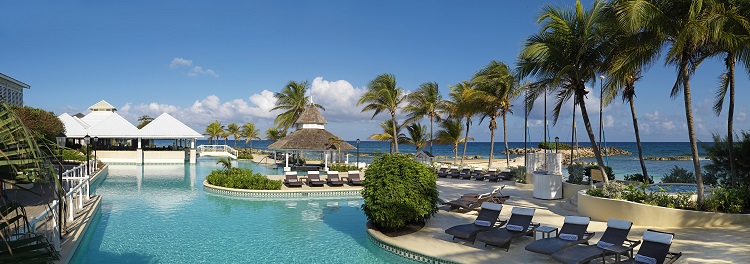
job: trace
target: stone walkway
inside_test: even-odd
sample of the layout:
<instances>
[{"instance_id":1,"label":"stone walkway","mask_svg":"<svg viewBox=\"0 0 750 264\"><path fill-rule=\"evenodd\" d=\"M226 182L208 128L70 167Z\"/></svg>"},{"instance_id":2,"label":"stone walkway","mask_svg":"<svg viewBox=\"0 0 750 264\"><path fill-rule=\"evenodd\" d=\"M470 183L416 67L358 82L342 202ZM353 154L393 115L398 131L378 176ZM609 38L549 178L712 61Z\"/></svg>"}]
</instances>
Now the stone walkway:
<instances>
[{"instance_id":1,"label":"stone walkway","mask_svg":"<svg viewBox=\"0 0 750 264\"><path fill-rule=\"evenodd\" d=\"M443 206L439 212L432 218L422 230L408 235L392 238L384 236L378 237L385 242L426 255L462 263L557 263L551 257L526 251L524 247L534 239L529 236L514 240L509 251L492 247L486 247L480 242L473 244L457 240L452 242L452 237L443 231L448 228L455 225L470 223L476 218L477 212L446 212L447 206ZM718 228L670 228L656 227L652 229L675 233L675 239L671 248L671 252L683 252L682 256L677 263L746 263L750 258L750 244L747 239L747 234L750 234L750 226L727 226ZM551 201L532 198L532 190L518 188L511 182L488 183L470 180L448 179L441 179L437 181L441 198L447 200L455 199L466 193L479 193L488 192L499 186L507 185L502 193L511 197L506 203L501 213L501 219L508 219L513 206L534 207L536 211L533 222L557 227L561 226L565 215L578 215L574 206L560 200ZM606 228L606 222L592 221L588 230L597 234L590 240L595 243L599 239ZM644 231L651 227L645 226L633 226L628 239L640 240Z\"/></svg>"}]
</instances>

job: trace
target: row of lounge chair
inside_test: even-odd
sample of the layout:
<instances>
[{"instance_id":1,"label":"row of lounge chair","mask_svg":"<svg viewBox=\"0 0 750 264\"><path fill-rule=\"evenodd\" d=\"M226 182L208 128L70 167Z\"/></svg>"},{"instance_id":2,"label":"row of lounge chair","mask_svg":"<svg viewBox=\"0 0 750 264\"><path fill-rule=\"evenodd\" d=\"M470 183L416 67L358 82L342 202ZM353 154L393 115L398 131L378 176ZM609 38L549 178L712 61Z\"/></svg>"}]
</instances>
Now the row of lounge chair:
<instances>
[{"instance_id":1,"label":"row of lounge chair","mask_svg":"<svg viewBox=\"0 0 750 264\"><path fill-rule=\"evenodd\" d=\"M590 217L572 216L566 216L557 236L536 240L526 245L525 250L550 256L555 260L562 263L589 263L599 258L604 262L606 256L611 256L617 254L624 254L628 259L621 261L618 256L615 263L638 263L655 264L672 263L681 257L681 253L668 252L675 234L648 229L644 233L641 241L631 240L627 238L633 222L622 220L610 219L607 223L607 228L599 241L595 244L589 245L589 240L595 235L586 231L590 222ZM490 246L500 247L508 251L513 240L525 236L531 236L540 225L531 222L536 210L532 208L514 207L510 219L506 221L498 221L503 205L485 202L474 223L459 225L449 228L445 232L453 236L453 241L457 238L471 242L479 241L485 243L485 247ZM637 254L633 254L634 248L640 244Z\"/></svg>"},{"instance_id":2,"label":"row of lounge chair","mask_svg":"<svg viewBox=\"0 0 750 264\"><path fill-rule=\"evenodd\" d=\"M301 182L296 172L286 172L285 175L284 184L288 187L301 187L306 184L311 187L321 187L327 184L330 186L343 186L344 184L348 184L352 186L361 186L362 182L359 171L348 171L346 181L341 178L338 171L327 171L327 178L325 181L321 179L319 171L309 171L305 182Z\"/></svg>"},{"instance_id":3,"label":"row of lounge chair","mask_svg":"<svg viewBox=\"0 0 750 264\"><path fill-rule=\"evenodd\" d=\"M502 189L505 188L505 185L497 188L488 193L479 194L469 193L471 194L466 194L455 200L450 201L443 204L450 205L449 211L460 209L469 210L476 210L485 202L500 204L504 203L510 197L501 193Z\"/></svg>"},{"instance_id":4,"label":"row of lounge chair","mask_svg":"<svg viewBox=\"0 0 750 264\"><path fill-rule=\"evenodd\" d=\"M459 171L459 166L451 166L450 168L447 166L441 166L436 173L439 178L455 178L460 179L469 180L473 178L476 180L481 181L487 180L492 182L496 182L500 180L511 180L513 177L511 172L507 169L499 172L495 169L490 169L486 171L479 169L473 169L469 167L465 167Z\"/></svg>"}]
</instances>

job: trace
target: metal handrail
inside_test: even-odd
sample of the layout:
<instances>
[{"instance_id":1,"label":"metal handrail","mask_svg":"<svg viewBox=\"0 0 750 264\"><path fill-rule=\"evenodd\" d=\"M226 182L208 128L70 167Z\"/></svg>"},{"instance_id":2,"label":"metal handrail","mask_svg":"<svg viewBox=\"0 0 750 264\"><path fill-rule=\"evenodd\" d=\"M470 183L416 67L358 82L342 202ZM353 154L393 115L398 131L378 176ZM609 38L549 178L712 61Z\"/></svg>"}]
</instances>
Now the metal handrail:
<instances>
[{"instance_id":1,"label":"metal handrail","mask_svg":"<svg viewBox=\"0 0 750 264\"><path fill-rule=\"evenodd\" d=\"M200 155L200 153L209 152L225 152L231 155L236 158L238 155L238 151L227 145L201 145L197 147L197 151Z\"/></svg>"}]
</instances>

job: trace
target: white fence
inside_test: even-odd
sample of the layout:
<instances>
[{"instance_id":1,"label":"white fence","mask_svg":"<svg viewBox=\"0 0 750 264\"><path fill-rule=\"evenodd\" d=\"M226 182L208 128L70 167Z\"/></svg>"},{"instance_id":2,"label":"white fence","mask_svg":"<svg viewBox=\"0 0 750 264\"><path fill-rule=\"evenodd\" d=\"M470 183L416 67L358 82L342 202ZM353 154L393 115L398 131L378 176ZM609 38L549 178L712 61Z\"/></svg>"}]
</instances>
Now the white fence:
<instances>
[{"instance_id":1,"label":"white fence","mask_svg":"<svg viewBox=\"0 0 750 264\"><path fill-rule=\"evenodd\" d=\"M216 154L222 153L226 153L227 154L231 157L236 159L238 155L238 151L229 146L225 145L201 145L197 147L197 153L201 155L212 156L217 156Z\"/></svg>"},{"instance_id":2,"label":"white fence","mask_svg":"<svg viewBox=\"0 0 750 264\"><path fill-rule=\"evenodd\" d=\"M84 202L90 200L90 174L93 174L97 168L95 159L87 162L62 173L62 184L65 194L63 198L62 216L68 215L63 221L62 229L69 223L73 223L78 214L83 208ZM45 236L54 246L56 250L60 251L60 227L58 222L61 216L58 215L60 204L58 200L54 200L50 206L41 214L30 219L30 225L32 232Z\"/></svg>"}]
</instances>

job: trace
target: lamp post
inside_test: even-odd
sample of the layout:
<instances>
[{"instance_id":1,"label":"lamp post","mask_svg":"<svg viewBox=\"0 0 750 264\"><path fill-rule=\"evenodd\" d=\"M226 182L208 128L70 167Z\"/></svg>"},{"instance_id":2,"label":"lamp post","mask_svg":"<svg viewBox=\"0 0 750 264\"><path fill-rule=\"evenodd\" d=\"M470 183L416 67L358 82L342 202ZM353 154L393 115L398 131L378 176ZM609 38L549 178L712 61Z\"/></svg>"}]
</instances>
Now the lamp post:
<instances>
[{"instance_id":1,"label":"lamp post","mask_svg":"<svg viewBox=\"0 0 750 264\"><path fill-rule=\"evenodd\" d=\"M98 166L97 165L97 160L98 162L97 155L97 146L96 146L98 143L98 136L95 136L94 139L94 143L93 148L94 146L95 162L95 167L96 165L95 169L95 171Z\"/></svg>"},{"instance_id":2,"label":"lamp post","mask_svg":"<svg viewBox=\"0 0 750 264\"><path fill-rule=\"evenodd\" d=\"M558 147L559 141L559 137L556 136L555 139L555 153L558 153Z\"/></svg>"},{"instance_id":3,"label":"lamp post","mask_svg":"<svg viewBox=\"0 0 750 264\"><path fill-rule=\"evenodd\" d=\"M62 215L62 208L63 204L62 199L63 193L64 191L62 186L63 176L63 149L66 144L66 135L63 133L61 133L56 136L56 141L59 147L60 147L59 152L60 157L59 160L58 174L59 178L58 187L59 185L58 206L58 227L59 237L62 238L62 222L64 217Z\"/></svg>"},{"instance_id":4,"label":"lamp post","mask_svg":"<svg viewBox=\"0 0 750 264\"><path fill-rule=\"evenodd\" d=\"M357 169L359 169L359 149L360 139L358 138L356 139L357 149Z\"/></svg>"},{"instance_id":5,"label":"lamp post","mask_svg":"<svg viewBox=\"0 0 750 264\"><path fill-rule=\"evenodd\" d=\"M86 174L89 175L90 175L89 167L90 167L88 163L90 159L90 141L91 137L87 134L84 138L86 143L86 164L87 162L86 169Z\"/></svg>"}]
</instances>

